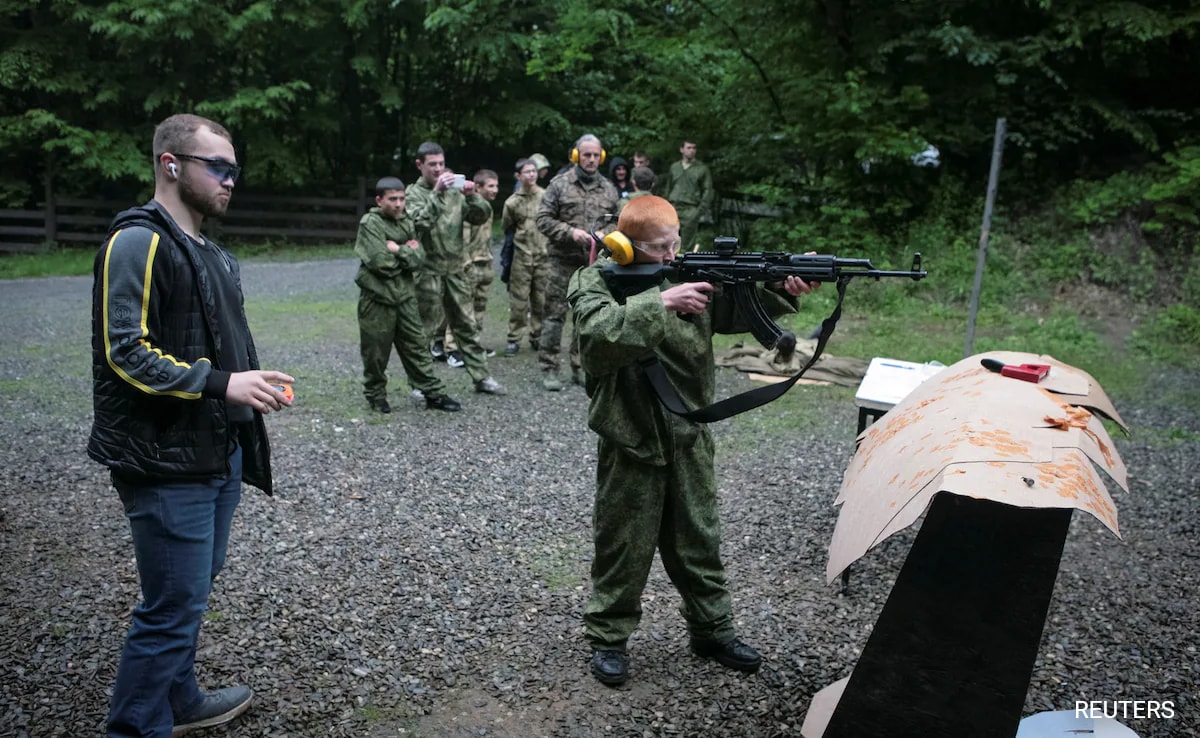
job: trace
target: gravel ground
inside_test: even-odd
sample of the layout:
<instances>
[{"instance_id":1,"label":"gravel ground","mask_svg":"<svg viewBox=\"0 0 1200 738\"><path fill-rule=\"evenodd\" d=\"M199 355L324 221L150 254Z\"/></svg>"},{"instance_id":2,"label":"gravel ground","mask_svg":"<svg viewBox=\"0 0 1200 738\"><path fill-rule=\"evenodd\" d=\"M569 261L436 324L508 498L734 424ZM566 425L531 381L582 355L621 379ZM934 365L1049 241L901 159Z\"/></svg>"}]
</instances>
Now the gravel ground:
<instances>
[{"instance_id":1,"label":"gravel ground","mask_svg":"<svg viewBox=\"0 0 1200 738\"><path fill-rule=\"evenodd\" d=\"M466 409L457 415L427 412L405 401L406 386L393 382L393 415L367 415L360 393L352 259L310 263L245 265L248 310L264 364L296 375L297 406L268 420L275 451L277 493L272 499L248 487L235 522L227 567L216 587L201 638L201 684L249 683L257 692L253 708L232 726L205 734L231 736L796 736L813 693L850 672L913 539L912 530L897 536L858 562L848 594L824 583L825 550L837 517L832 502L853 449L856 415L850 389L799 387L775 405L715 426L727 560L740 633L765 654L759 675L742 676L689 655L674 591L657 565L647 590L643 626L630 643L632 679L624 689L607 689L589 677L580 619L588 588L590 502L595 449L580 388L544 394L530 353L492 360L493 374L511 390L506 398L476 396L462 370L439 368ZM83 453L90 422L89 325L90 277L0 281L5 320L0 327L0 517L0 737L101 735L111 681L138 587L127 525L105 471ZM1072 709L1076 700L1170 700L1176 718L1124 721L1143 736L1200 736L1196 538L1200 531L1200 423L1195 396L1200 373L1173 372L1148 379L1144 397L1114 399L1136 435L1117 444L1131 472L1132 494L1117 493L1123 540L1083 513L1074 516L1025 710ZM484 338L499 347L505 300L496 297ZM747 381L731 370L720 371L720 394L735 392Z\"/></svg>"}]
</instances>

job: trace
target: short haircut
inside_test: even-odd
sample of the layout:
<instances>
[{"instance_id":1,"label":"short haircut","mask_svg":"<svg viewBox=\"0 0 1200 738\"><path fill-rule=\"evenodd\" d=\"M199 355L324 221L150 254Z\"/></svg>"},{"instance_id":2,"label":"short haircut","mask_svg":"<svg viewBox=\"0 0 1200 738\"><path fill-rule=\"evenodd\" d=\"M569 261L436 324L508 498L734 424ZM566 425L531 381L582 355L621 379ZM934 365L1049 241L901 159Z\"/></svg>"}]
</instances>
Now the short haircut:
<instances>
[{"instance_id":1,"label":"short haircut","mask_svg":"<svg viewBox=\"0 0 1200 738\"><path fill-rule=\"evenodd\" d=\"M537 162L532 158L524 158L517 161L514 170L514 172L518 174L527 166L533 165L536 171L538 169Z\"/></svg>"},{"instance_id":2,"label":"short haircut","mask_svg":"<svg viewBox=\"0 0 1200 738\"><path fill-rule=\"evenodd\" d=\"M395 190L404 191L406 186L401 179L391 176L380 178L375 187L375 192L376 196L382 197L389 191Z\"/></svg>"},{"instance_id":3,"label":"short haircut","mask_svg":"<svg viewBox=\"0 0 1200 738\"><path fill-rule=\"evenodd\" d=\"M590 133L586 133L579 138L575 143L574 148L578 149L583 143L588 143L592 142L596 143L602 147L602 142L598 137Z\"/></svg>"},{"instance_id":4,"label":"short haircut","mask_svg":"<svg viewBox=\"0 0 1200 738\"><path fill-rule=\"evenodd\" d=\"M679 220L676 209L665 199L652 195L630 199L621 211L618 221L618 229L633 241L643 242L654 239L662 228L679 226Z\"/></svg>"},{"instance_id":5,"label":"short haircut","mask_svg":"<svg viewBox=\"0 0 1200 738\"><path fill-rule=\"evenodd\" d=\"M473 180L476 184L481 186L489 180L494 180L499 181L499 177L493 170L487 169L480 169L473 175Z\"/></svg>"},{"instance_id":6,"label":"short haircut","mask_svg":"<svg viewBox=\"0 0 1200 738\"><path fill-rule=\"evenodd\" d=\"M419 145L415 156L423 163L429 155L445 154L443 149L438 143L427 141Z\"/></svg>"},{"instance_id":7,"label":"short haircut","mask_svg":"<svg viewBox=\"0 0 1200 738\"><path fill-rule=\"evenodd\" d=\"M647 192L651 190L654 184L656 178L653 170L647 167L635 167L632 171L631 177L634 184L639 191Z\"/></svg>"},{"instance_id":8,"label":"short haircut","mask_svg":"<svg viewBox=\"0 0 1200 738\"><path fill-rule=\"evenodd\" d=\"M191 114L176 114L167 118L156 126L153 141L154 166L158 168L160 158L163 153L172 153L187 154L191 153L191 145L198 130L203 127L232 143L232 137L224 127L212 120Z\"/></svg>"}]
</instances>

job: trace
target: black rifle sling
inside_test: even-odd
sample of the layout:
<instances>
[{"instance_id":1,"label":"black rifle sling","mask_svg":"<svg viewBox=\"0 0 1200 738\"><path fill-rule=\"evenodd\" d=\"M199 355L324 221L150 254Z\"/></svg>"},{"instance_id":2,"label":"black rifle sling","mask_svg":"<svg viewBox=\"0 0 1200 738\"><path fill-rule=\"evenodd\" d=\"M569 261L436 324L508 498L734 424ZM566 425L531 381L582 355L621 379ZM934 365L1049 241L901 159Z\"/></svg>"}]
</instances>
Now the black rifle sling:
<instances>
[{"instance_id":1,"label":"black rifle sling","mask_svg":"<svg viewBox=\"0 0 1200 738\"><path fill-rule=\"evenodd\" d=\"M710 423L722 420L769 403L786 393L820 357L841 316L842 305L849 277L842 277L837 280L837 302L833 311L822 323L816 347L811 357L798 373L783 382L758 387L721 400L702 408L689 410L668 377L665 369L655 354L651 354L638 361L662 404L671 412L693 422Z\"/></svg>"}]
</instances>

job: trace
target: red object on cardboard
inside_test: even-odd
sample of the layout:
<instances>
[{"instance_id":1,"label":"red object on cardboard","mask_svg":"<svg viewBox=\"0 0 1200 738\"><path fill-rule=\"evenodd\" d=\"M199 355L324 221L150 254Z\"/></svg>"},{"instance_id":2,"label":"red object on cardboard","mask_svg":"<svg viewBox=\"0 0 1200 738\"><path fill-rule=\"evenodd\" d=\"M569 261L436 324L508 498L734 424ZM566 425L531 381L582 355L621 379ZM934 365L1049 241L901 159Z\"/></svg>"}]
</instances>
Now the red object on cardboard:
<instances>
[{"instance_id":1,"label":"red object on cardboard","mask_svg":"<svg viewBox=\"0 0 1200 738\"><path fill-rule=\"evenodd\" d=\"M1050 369L1050 365L1046 364L1023 363L1018 365L1008 364L1004 365L1000 372L1002 376L1014 378L1034 383L1037 383L1047 375Z\"/></svg>"}]
</instances>

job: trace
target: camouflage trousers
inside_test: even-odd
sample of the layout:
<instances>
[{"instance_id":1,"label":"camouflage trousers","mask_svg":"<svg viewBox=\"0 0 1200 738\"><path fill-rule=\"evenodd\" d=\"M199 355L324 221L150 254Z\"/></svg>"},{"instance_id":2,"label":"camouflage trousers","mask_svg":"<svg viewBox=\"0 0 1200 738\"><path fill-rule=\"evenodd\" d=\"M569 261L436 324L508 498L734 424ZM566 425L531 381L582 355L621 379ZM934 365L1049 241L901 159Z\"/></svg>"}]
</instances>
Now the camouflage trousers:
<instances>
[{"instance_id":1,"label":"camouflage trousers","mask_svg":"<svg viewBox=\"0 0 1200 738\"><path fill-rule=\"evenodd\" d=\"M687 252L692 250L698 236L700 216L700 210L697 206L677 205L676 209L680 222L680 252ZM701 244L701 250L708 250L711 245Z\"/></svg>"},{"instance_id":2,"label":"camouflage trousers","mask_svg":"<svg viewBox=\"0 0 1200 738\"><path fill-rule=\"evenodd\" d=\"M569 313L566 299L569 279L578 268L588 265L585 260L552 256L548 260L548 271L546 285L542 335L540 341L538 358L540 367L543 371L556 372L560 370L560 358L562 338ZM572 336L569 346L569 358L572 369L580 367L578 336L572 327Z\"/></svg>"},{"instance_id":3,"label":"camouflage trousers","mask_svg":"<svg viewBox=\"0 0 1200 738\"><path fill-rule=\"evenodd\" d=\"M591 569L592 590L584 612L585 637L594 650L622 649L641 619L641 598L657 548L666 573L682 597L681 610L692 638L723 642L734 636L731 601L720 556L720 530L713 463L713 441L706 428L691 445L677 444L664 467L644 464L625 454L618 445L602 437L598 442L597 483L593 515L594 558Z\"/></svg>"},{"instance_id":4,"label":"camouflage trousers","mask_svg":"<svg viewBox=\"0 0 1200 738\"><path fill-rule=\"evenodd\" d=\"M471 264L468 273L473 285L473 303L474 315L478 330L482 333L487 304L491 286L495 279L495 273L491 261L483 262L475 262Z\"/></svg>"},{"instance_id":5,"label":"camouflage trousers","mask_svg":"<svg viewBox=\"0 0 1200 738\"><path fill-rule=\"evenodd\" d=\"M418 297L426 338L426 353L430 341L441 335L443 323L447 324L464 359L466 370L474 382L478 382L490 375L486 357L478 339L478 330L473 313L473 287L465 271L444 275L425 272L417 284Z\"/></svg>"},{"instance_id":6,"label":"camouflage trousers","mask_svg":"<svg viewBox=\"0 0 1200 738\"><path fill-rule=\"evenodd\" d=\"M508 285L510 308L507 342L519 344L528 334L531 344L538 344L542 335L545 297L548 275L548 257L543 254L535 255L515 250Z\"/></svg>"},{"instance_id":7,"label":"camouflage trousers","mask_svg":"<svg viewBox=\"0 0 1200 738\"><path fill-rule=\"evenodd\" d=\"M495 273L491 262L474 262L467 266L467 276L472 285L472 305L474 317L479 334L482 334L488 298L492 284L495 278ZM446 351L457 350L457 343L453 337L453 333L449 328L448 319L444 317L438 335L444 336L444 344Z\"/></svg>"},{"instance_id":8,"label":"camouflage trousers","mask_svg":"<svg viewBox=\"0 0 1200 738\"><path fill-rule=\"evenodd\" d=\"M398 305L388 305L378 302L365 293L361 293L357 309L360 332L360 348L363 366L363 379L364 395L368 401L387 400L387 378L386 373L393 345L396 350L411 386L432 397L445 394L445 384L435 373L416 299L412 296Z\"/></svg>"}]
</instances>

